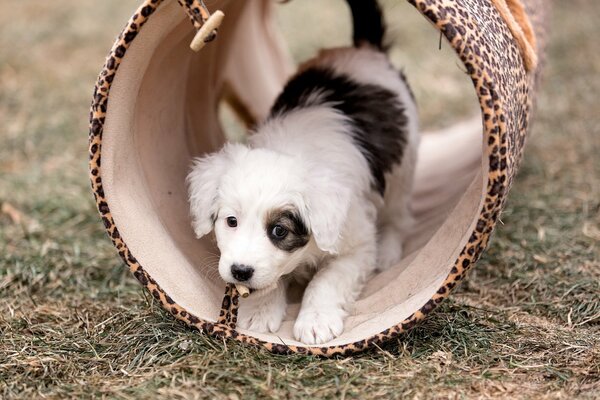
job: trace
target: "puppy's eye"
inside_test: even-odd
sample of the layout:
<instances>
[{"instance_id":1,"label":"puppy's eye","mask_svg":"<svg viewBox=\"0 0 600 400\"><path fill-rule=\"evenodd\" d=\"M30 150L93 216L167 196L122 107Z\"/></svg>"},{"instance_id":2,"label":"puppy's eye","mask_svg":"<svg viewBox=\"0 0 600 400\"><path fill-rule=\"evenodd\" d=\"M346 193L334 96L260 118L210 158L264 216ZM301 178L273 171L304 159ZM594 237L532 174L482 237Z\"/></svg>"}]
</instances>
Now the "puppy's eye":
<instances>
[{"instance_id":1,"label":"puppy's eye","mask_svg":"<svg viewBox=\"0 0 600 400\"><path fill-rule=\"evenodd\" d=\"M280 225L276 225L272 228L271 233L271 235L276 239L280 240L284 238L288 234L288 230L283 227Z\"/></svg>"},{"instance_id":2,"label":"puppy's eye","mask_svg":"<svg viewBox=\"0 0 600 400\"><path fill-rule=\"evenodd\" d=\"M227 217L226 221L228 226L233 228L236 227L237 227L237 221L236 217L230 216L231 217Z\"/></svg>"}]
</instances>

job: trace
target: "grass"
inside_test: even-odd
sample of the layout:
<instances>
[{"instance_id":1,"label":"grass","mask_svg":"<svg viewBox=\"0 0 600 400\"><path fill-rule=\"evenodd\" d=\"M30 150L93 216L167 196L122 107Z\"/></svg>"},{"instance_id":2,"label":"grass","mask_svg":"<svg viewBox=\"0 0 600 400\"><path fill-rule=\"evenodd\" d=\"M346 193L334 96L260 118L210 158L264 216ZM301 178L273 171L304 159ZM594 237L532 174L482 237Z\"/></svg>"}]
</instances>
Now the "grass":
<instances>
[{"instance_id":1,"label":"grass","mask_svg":"<svg viewBox=\"0 0 600 400\"><path fill-rule=\"evenodd\" d=\"M0 7L0 330L0 398L54 398L77 397L143 398L158 396L173 398L409 398L600 398L600 161L600 119L595 100L600 90L600 54L596 50L596 24L591 16L600 14L600 4L591 0L555 3L545 79L524 164L491 247L460 289L422 325L384 348L351 358L324 360L303 356L281 357L231 342L220 342L195 333L165 314L125 270L105 235L88 188L86 151L87 112L93 82L112 40L134 8L137 1L107 0L93 3L58 0L51 3L5 0ZM438 35L406 5L386 0L389 13L401 17L402 25L391 30L398 44L391 54L404 66L418 96L425 127L438 127L473 109L473 99L466 76L446 45L438 52ZM292 40L294 58L303 59L322 44L344 43L349 31L342 21L332 25L334 1L328 0L318 16L306 12L298 0L282 8L281 18L286 36ZM306 30L303 20L317 18Z\"/></svg>"}]
</instances>

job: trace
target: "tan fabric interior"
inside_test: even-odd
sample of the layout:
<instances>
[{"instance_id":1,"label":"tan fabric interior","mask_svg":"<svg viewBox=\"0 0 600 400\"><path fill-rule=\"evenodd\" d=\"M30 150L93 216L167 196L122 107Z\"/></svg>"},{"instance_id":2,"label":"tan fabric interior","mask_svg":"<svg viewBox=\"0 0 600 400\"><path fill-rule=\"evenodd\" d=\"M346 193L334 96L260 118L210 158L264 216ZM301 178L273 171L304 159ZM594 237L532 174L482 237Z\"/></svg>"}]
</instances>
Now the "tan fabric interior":
<instances>
[{"instance_id":1,"label":"tan fabric interior","mask_svg":"<svg viewBox=\"0 0 600 400\"><path fill-rule=\"evenodd\" d=\"M217 251L210 238L196 240L190 227L185 181L191 159L205 152L217 150L225 141L217 116L218 103L225 87L231 88L250 113L259 118L265 115L274 98L293 69L285 48L269 21L270 0L238 1L213 1L212 8L224 10L226 16L217 40L196 54L187 47L195 33L177 2L164 2L134 40L116 75L110 94L102 148L103 183L110 209L123 239L143 267L176 302L201 319L216 321L225 287L216 270ZM428 301L441 285L466 241L480 209L487 177L481 171L487 169L486 158L482 156L482 120L478 118L441 132L424 134L420 150L413 204L418 223L413 235L405 247L406 258L397 266L374 277L368 284L346 324L345 333L327 345L343 344L363 339L399 323ZM267 341L299 345L292 337L293 321L300 305L292 304L281 330L275 334L240 331Z\"/></svg>"}]
</instances>

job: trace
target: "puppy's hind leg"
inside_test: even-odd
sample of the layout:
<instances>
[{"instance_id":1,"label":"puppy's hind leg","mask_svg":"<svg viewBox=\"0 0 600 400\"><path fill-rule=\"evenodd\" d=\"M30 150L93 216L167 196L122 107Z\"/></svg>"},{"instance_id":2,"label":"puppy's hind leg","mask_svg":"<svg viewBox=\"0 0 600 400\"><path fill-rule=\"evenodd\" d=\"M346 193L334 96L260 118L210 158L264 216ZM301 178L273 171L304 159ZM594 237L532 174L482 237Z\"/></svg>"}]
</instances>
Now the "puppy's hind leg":
<instances>
[{"instance_id":1,"label":"puppy's hind leg","mask_svg":"<svg viewBox=\"0 0 600 400\"><path fill-rule=\"evenodd\" d=\"M396 167L387 179L388 186L384 198L385 204L379 212L378 219L378 250L377 269L381 271L385 270L398 263L402 259L404 243L410 231L414 224L414 220L410 206L410 199L412 194L414 170L416 158L416 149L408 148L401 166Z\"/></svg>"},{"instance_id":2,"label":"puppy's hind leg","mask_svg":"<svg viewBox=\"0 0 600 400\"><path fill-rule=\"evenodd\" d=\"M384 271L400 262L404 253L403 250L403 243L405 239L404 230L391 224L385 224L381 229L379 235L377 269L379 271Z\"/></svg>"}]
</instances>

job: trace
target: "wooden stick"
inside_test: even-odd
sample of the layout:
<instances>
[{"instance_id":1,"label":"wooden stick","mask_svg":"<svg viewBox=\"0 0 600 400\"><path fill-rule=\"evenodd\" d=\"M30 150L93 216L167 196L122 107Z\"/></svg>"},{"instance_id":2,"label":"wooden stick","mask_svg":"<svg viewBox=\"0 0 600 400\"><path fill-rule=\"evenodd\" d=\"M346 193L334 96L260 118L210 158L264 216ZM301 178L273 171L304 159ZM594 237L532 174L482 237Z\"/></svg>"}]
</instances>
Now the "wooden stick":
<instances>
[{"instance_id":1,"label":"wooden stick","mask_svg":"<svg viewBox=\"0 0 600 400\"><path fill-rule=\"evenodd\" d=\"M238 292L242 298L246 298L249 296L250 292L249 288L243 285L239 284L235 284L236 288Z\"/></svg>"},{"instance_id":2,"label":"wooden stick","mask_svg":"<svg viewBox=\"0 0 600 400\"><path fill-rule=\"evenodd\" d=\"M214 39L216 35L216 31L223 21L224 15L223 11L217 10L208 18L202 26L197 32L190 45L191 49L196 52L200 51L205 45L208 41L209 42Z\"/></svg>"}]
</instances>

